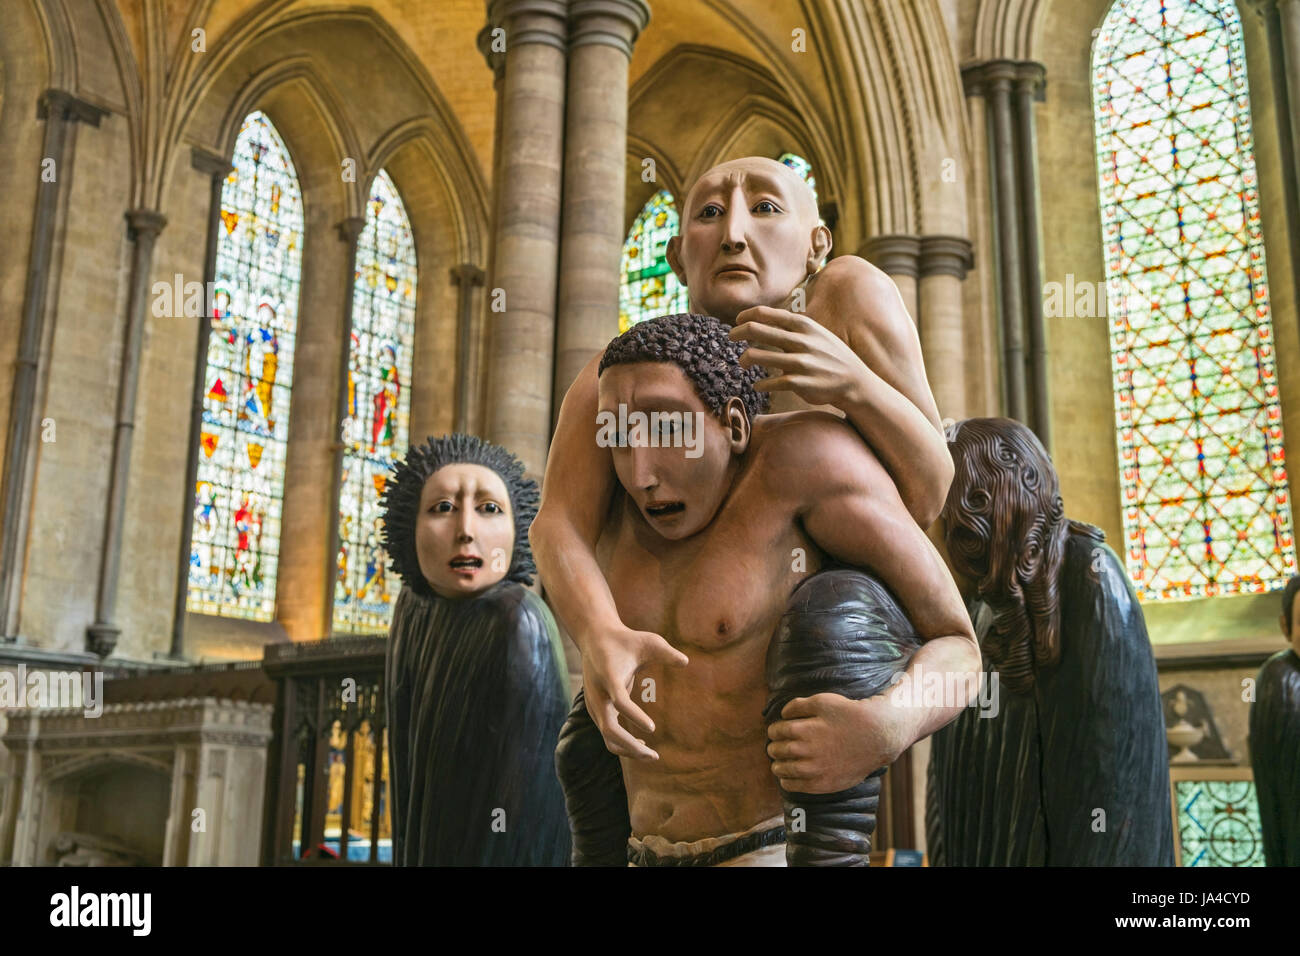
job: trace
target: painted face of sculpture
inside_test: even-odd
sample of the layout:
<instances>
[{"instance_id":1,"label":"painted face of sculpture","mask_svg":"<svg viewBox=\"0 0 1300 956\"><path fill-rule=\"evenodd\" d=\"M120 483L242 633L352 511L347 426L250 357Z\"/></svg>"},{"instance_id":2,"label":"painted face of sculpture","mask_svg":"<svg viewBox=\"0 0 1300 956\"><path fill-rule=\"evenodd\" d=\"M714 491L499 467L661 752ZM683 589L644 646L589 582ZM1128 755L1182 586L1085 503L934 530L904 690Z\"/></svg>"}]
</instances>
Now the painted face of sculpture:
<instances>
[{"instance_id":1,"label":"painted face of sculpture","mask_svg":"<svg viewBox=\"0 0 1300 956\"><path fill-rule=\"evenodd\" d=\"M445 598L460 598L474 595L501 581L509 569L514 544L514 522L508 493L502 478L492 469L476 464L457 463L444 466L433 473L424 484L416 524L415 542L420 571L435 593Z\"/></svg>"},{"instance_id":2,"label":"painted face of sculpture","mask_svg":"<svg viewBox=\"0 0 1300 956\"><path fill-rule=\"evenodd\" d=\"M599 405L602 414L619 415L620 404L632 426L618 435L617 444L611 448L618 479L649 525L664 538L678 541L698 532L711 522L731 485L739 458L749 443L749 421L740 398L730 398L716 415L707 409L681 367L663 361L613 365L600 374ZM649 437L653 422L661 422L654 448ZM644 414L647 425L636 429L636 413ZM681 418L666 418L676 412Z\"/></svg>"},{"instance_id":3,"label":"painted face of sculpture","mask_svg":"<svg viewBox=\"0 0 1300 956\"><path fill-rule=\"evenodd\" d=\"M749 157L720 164L703 175L690 191L682 208L680 234L670 239L666 251L668 262L689 292L693 312L709 314L733 325L738 312L757 305L780 307L796 287L817 270L831 247L830 231L820 223L813 193L794 170L772 159Z\"/></svg>"}]
</instances>

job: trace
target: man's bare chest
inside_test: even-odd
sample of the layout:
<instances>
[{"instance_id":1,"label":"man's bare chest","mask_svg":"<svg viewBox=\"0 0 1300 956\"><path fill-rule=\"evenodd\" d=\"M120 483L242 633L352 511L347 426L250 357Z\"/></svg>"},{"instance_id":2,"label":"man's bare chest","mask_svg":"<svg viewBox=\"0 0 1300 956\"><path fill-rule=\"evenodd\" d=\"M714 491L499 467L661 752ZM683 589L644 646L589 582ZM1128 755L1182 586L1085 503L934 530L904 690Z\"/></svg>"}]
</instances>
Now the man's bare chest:
<instances>
[{"instance_id":1,"label":"man's bare chest","mask_svg":"<svg viewBox=\"0 0 1300 956\"><path fill-rule=\"evenodd\" d=\"M607 531L600 550L602 566L623 622L631 628L656 632L689 654L692 649L719 651L759 638L767 640L797 583L818 568L816 549L789 515L780 520L761 509L732 508L716 517L707 528L683 541L668 541L647 528L635 512L623 514Z\"/></svg>"}]
</instances>

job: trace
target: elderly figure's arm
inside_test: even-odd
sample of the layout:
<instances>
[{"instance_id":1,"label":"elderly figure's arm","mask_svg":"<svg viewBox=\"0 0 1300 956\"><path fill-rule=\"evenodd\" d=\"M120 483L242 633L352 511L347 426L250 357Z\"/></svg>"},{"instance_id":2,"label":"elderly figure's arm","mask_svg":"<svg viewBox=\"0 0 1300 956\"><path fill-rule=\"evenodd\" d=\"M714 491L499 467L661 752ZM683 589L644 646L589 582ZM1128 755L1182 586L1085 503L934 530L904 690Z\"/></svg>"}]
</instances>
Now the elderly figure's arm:
<instances>
[{"instance_id":1,"label":"elderly figure's arm","mask_svg":"<svg viewBox=\"0 0 1300 956\"><path fill-rule=\"evenodd\" d=\"M908 512L884 467L843 422L820 413L786 427L791 429L777 462L772 463L775 481L785 469L791 481L798 474L803 500L799 518L812 541L834 559L868 570L892 591L923 643L906 668L910 681L922 673L955 676L944 685L965 688L965 693L938 706L900 706L886 694L855 702L831 693L789 702L771 731L778 760L774 772L792 774L799 783L789 788L806 792L836 792L860 782L865 775L896 759L909 745L948 724L975 697L982 663L971 623L955 583L936 549ZM798 759L781 763L782 754L792 754Z\"/></svg>"},{"instance_id":2,"label":"elderly figure's arm","mask_svg":"<svg viewBox=\"0 0 1300 956\"><path fill-rule=\"evenodd\" d=\"M637 668L652 660L684 665L688 659L657 634L629 630L623 624L605 578L597 562L595 550L617 482L610 451L597 445L598 369L600 356L595 356L581 372L565 395L548 457L539 510L528 535L540 577L553 610L581 652L587 708L613 754L654 760L658 754L618 723L619 714L634 729L652 733L654 724L629 694Z\"/></svg>"},{"instance_id":3,"label":"elderly figure's arm","mask_svg":"<svg viewBox=\"0 0 1300 956\"><path fill-rule=\"evenodd\" d=\"M763 306L741 311L731 337L751 343L742 364L761 364L776 375L758 384L760 391L789 390L813 405L831 405L843 412L891 475L908 512L923 529L929 527L941 513L953 475L953 465L926 375L919 337L896 286L887 274L857 256L844 256L831 261L807 284L806 314Z\"/></svg>"}]
</instances>

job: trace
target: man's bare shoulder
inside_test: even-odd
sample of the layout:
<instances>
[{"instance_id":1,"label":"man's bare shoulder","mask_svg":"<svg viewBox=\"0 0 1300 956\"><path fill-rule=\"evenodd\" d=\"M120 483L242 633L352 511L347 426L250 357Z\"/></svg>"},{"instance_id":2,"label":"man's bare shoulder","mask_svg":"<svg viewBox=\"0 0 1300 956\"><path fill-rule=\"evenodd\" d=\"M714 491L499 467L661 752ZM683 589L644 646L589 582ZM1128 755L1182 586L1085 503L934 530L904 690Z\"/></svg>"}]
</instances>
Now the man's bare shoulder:
<instances>
[{"instance_id":1,"label":"man's bare shoulder","mask_svg":"<svg viewBox=\"0 0 1300 956\"><path fill-rule=\"evenodd\" d=\"M760 468L766 487L803 492L839 484L847 480L860 482L864 476L890 478L874 454L857 433L846 421L832 414L816 410L803 410L793 412L760 416L754 421L750 451L754 467Z\"/></svg>"}]
</instances>

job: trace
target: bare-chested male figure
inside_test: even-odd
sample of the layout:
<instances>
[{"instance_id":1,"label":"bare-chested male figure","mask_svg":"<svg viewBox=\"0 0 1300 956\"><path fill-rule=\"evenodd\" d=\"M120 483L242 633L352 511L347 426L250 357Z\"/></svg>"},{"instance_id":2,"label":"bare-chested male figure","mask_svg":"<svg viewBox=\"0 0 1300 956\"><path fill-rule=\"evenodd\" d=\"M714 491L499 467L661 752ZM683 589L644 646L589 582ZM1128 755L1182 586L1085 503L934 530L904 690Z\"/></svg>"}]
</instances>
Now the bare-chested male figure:
<instances>
[{"instance_id":1,"label":"bare-chested male figure","mask_svg":"<svg viewBox=\"0 0 1300 956\"><path fill-rule=\"evenodd\" d=\"M910 727L893 739L879 739L875 715L887 699L853 700L831 694L808 712L785 713L790 731L768 742L767 719L775 658L789 651L769 647L798 585L832 560L868 569L892 591L922 641L951 639L944 667L976 674L980 660L964 605L942 559L905 507L889 475L852 429L830 413L810 411L758 416L766 402L753 386L759 370L739 365L743 345L727 338L727 327L711 317L666 316L639 324L609 345L600 364L599 410L624 496L609 517L597 554L620 617L631 628L655 633L691 657L688 668L655 661L638 670L639 686L654 690L641 698L656 727L646 737L658 760L622 759L635 863L763 863L764 854L785 860L783 805L780 782L823 778L828 790L848 791L920 736L932 732L959 712L961 707L907 708ZM821 619L796 625L795 643L840 644L829 663L840 682L868 681L864 696L885 686L916 646L905 618L891 648L866 655L854 643L871 622ZM639 425L616 433L611 423L630 420ZM846 660L845 648L865 659Z\"/></svg>"}]
</instances>

